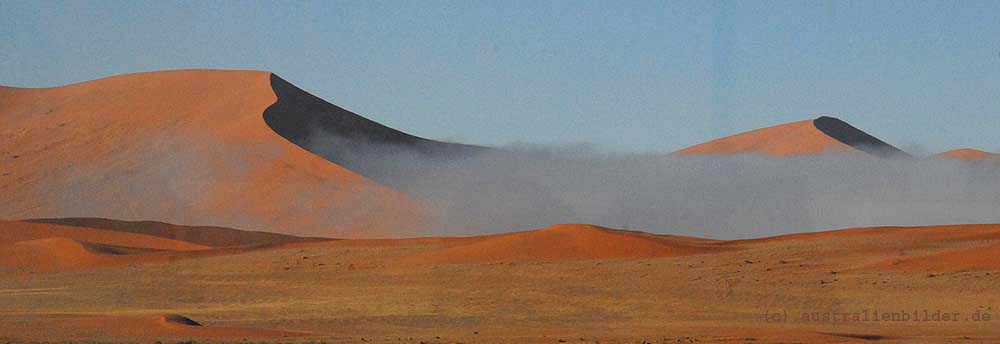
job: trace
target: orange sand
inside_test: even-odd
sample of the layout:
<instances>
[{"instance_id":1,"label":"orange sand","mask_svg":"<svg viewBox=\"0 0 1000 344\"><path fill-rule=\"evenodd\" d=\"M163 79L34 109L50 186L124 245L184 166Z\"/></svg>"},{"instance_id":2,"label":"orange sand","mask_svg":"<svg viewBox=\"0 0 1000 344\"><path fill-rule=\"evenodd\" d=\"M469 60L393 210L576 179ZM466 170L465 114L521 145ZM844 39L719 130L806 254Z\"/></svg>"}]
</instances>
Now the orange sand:
<instances>
[{"instance_id":1,"label":"orange sand","mask_svg":"<svg viewBox=\"0 0 1000 344\"><path fill-rule=\"evenodd\" d=\"M787 156L806 155L835 152L859 152L853 148L828 136L815 127L812 120L804 120L755 130L722 138L679 150L673 154L692 155L699 154L716 155L756 154L778 156Z\"/></svg>"}]
</instances>

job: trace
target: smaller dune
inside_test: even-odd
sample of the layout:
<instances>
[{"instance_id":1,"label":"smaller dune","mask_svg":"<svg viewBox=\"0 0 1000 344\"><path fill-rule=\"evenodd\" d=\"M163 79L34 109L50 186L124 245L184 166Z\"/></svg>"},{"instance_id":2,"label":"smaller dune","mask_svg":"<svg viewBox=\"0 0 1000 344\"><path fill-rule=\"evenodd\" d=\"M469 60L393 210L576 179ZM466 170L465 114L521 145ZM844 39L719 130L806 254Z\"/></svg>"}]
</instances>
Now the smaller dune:
<instances>
[{"instance_id":1,"label":"smaller dune","mask_svg":"<svg viewBox=\"0 0 1000 344\"><path fill-rule=\"evenodd\" d=\"M583 224L561 224L542 229L505 234L466 238L460 244L436 251L414 255L406 260L412 263L506 262L511 261L550 261L576 259L594 259L680 256L710 252L725 249L713 240L618 230Z\"/></svg>"},{"instance_id":2,"label":"smaller dune","mask_svg":"<svg viewBox=\"0 0 1000 344\"><path fill-rule=\"evenodd\" d=\"M277 233L256 231L248 231L222 227L210 226L186 226L154 221L128 221L98 218L46 218L26 220L25 222L50 224L66 226L92 228L125 233L133 233L181 241L209 247L227 247L272 245L299 242L325 241L331 239L310 237L301 237Z\"/></svg>"},{"instance_id":3,"label":"smaller dune","mask_svg":"<svg viewBox=\"0 0 1000 344\"><path fill-rule=\"evenodd\" d=\"M67 238L55 237L42 239L20 241L8 246L0 247L0 266L15 268L25 268L38 271L46 271L63 270L82 267L91 267L111 264L119 253L112 247L82 242Z\"/></svg>"},{"instance_id":4,"label":"smaller dune","mask_svg":"<svg viewBox=\"0 0 1000 344\"><path fill-rule=\"evenodd\" d=\"M61 237L95 244L153 250L187 251L208 249L208 246L196 244L190 242L134 233L112 231L86 227L67 226L55 224L14 221L6 222L0 220L0 245L7 243L12 243L20 241Z\"/></svg>"},{"instance_id":5,"label":"smaller dune","mask_svg":"<svg viewBox=\"0 0 1000 344\"><path fill-rule=\"evenodd\" d=\"M975 149L964 148L962 149L957 149L944 152L934 155L933 158L950 159L970 161L992 160L996 160L1000 161L1000 154L993 153Z\"/></svg>"},{"instance_id":6,"label":"smaller dune","mask_svg":"<svg viewBox=\"0 0 1000 344\"><path fill-rule=\"evenodd\" d=\"M907 156L906 153L863 131L837 118L824 116L811 120L807 120L789 123L758 129L710 141L683 149L673 153L679 155L725 155L754 154L770 156L796 156L832 153L857 153L861 152L877 156Z\"/></svg>"}]
</instances>

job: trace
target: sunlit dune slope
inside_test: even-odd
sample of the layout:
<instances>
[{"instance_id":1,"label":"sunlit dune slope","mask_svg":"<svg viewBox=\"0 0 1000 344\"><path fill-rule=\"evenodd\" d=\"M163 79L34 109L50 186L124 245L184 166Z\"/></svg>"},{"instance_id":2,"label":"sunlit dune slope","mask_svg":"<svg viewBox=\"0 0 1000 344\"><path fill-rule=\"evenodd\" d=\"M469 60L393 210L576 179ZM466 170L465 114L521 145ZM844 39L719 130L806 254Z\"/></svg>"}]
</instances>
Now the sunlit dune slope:
<instances>
[{"instance_id":1,"label":"sunlit dune slope","mask_svg":"<svg viewBox=\"0 0 1000 344\"><path fill-rule=\"evenodd\" d=\"M225 226L303 235L342 237L414 236L412 227L423 220L421 207L408 197L305 150L276 133L263 119L264 110L276 102L271 73L247 71L188 70L122 75L60 87L39 89L5 88L0 91L0 193L0 218L14 219L86 216L163 221L172 223Z\"/></svg>"},{"instance_id":2,"label":"sunlit dune slope","mask_svg":"<svg viewBox=\"0 0 1000 344\"><path fill-rule=\"evenodd\" d=\"M794 122L755 130L718 139L683 149L673 153L680 155L719 155L756 154L774 156L793 156L829 153L862 152L878 156L906 156L904 152L836 118L824 116L816 119Z\"/></svg>"}]
</instances>

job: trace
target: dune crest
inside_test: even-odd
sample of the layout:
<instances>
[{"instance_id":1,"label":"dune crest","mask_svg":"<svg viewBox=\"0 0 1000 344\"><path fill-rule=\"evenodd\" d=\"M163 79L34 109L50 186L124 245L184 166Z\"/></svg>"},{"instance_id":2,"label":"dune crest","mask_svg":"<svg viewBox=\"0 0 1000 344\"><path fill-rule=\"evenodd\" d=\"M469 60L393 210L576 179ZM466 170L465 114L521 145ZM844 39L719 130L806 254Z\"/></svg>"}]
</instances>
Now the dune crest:
<instances>
[{"instance_id":1,"label":"dune crest","mask_svg":"<svg viewBox=\"0 0 1000 344\"><path fill-rule=\"evenodd\" d=\"M862 152L879 156L906 155L902 151L836 118L823 116L816 119L793 122L754 130L718 139L683 149L673 153L680 155L721 155L756 154L774 156L794 156L830 153L839 153Z\"/></svg>"}]
</instances>

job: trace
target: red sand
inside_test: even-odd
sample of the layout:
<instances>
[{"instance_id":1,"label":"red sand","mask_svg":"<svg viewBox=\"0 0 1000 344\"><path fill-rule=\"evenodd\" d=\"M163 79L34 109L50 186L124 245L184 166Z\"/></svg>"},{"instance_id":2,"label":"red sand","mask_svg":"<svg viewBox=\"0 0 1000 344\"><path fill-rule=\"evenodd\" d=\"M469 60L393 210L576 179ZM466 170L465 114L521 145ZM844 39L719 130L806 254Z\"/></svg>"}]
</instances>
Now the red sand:
<instances>
[{"instance_id":1,"label":"red sand","mask_svg":"<svg viewBox=\"0 0 1000 344\"><path fill-rule=\"evenodd\" d=\"M756 154L778 156L787 156L806 155L835 152L859 152L853 148L825 134L815 127L813 120L804 120L755 130L722 138L679 150L673 154L692 155L699 154L716 155Z\"/></svg>"},{"instance_id":2,"label":"red sand","mask_svg":"<svg viewBox=\"0 0 1000 344\"><path fill-rule=\"evenodd\" d=\"M186 200L176 214L196 214L219 221L218 225L270 230L291 234L333 237L376 237L413 236L406 228L421 219L421 208L407 196L329 162L293 144L273 132L262 119L263 111L277 99L270 85L270 72L186 70L122 75L60 87L37 89L7 88L0 90L0 120L5 124L0 133L0 204L0 218L14 219L70 216L63 209L75 202L100 204L83 208L116 209L87 215L117 218L135 217L163 200L151 199L140 189L118 185L111 179L83 195L67 194L59 188L71 175L99 176L112 171L158 171L158 157L172 159L173 150L163 151L162 143L180 145L194 161L173 177L181 181L197 181L195 190L181 190L178 197ZM158 212L142 219L184 223ZM149 185L161 185L162 179L149 181ZM186 194L198 191L197 197ZM75 195L79 200L65 198Z\"/></svg>"}]
</instances>

